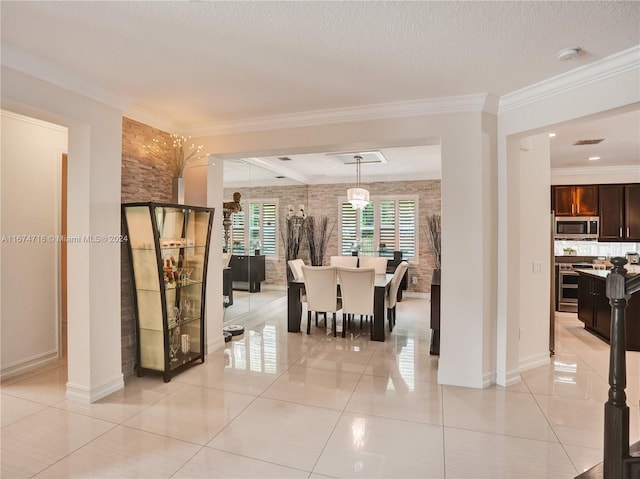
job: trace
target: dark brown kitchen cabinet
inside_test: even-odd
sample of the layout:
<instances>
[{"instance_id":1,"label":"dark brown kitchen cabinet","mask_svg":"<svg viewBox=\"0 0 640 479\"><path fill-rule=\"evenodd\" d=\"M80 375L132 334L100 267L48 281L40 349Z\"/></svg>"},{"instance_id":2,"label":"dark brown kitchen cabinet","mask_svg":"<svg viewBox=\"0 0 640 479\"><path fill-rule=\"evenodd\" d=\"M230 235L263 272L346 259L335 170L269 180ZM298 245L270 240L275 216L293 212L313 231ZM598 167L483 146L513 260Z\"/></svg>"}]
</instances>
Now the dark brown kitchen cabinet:
<instances>
[{"instance_id":1,"label":"dark brown kitchen cabinet","mask_svg":"<svg viewBox=\"0 0 640 479\"><path fill-rule=\"evenodd\" d=\"M606 296L606 283L604 279L599 279L580 274L578 281L578 318L585 323L585 327L600 336L608 340L610 336L611 312L609 300Z\"/></svg>"},{"instance_id":2,"label":"dark brown kitchen cabinet","mask_svg":"<svg viewBox=\"0 0 640 479\"><path fill-rule=\"evenodd\" d=\"M625 224L626 240L640 241L640 184L633 185L625 185Z\"/></svg>"},{"instance_id":3,"label":"dark brown kitchen cabinet","mask_svg":"<svg viewBox=\"0 0 640 479\"><path fill-rule=\"evenodd\" d=\"M556 186L552 187L552 208L555 212L556 216L598 216L598 185L582 185L580 186Z\"/></svg>"},{"instance_id":4,"label":"dark brown kitchen cabinet","mask_svg":"<svg viewBox=\"0 0 640 479\"><path fill-rule=\"evenodd\" d=\"M606 294L606 278L595 274L579 272L578 285L578 317L585 325L585 329L609 343L611 324L611 307ZM629 298L625 314L626 344L626 350L640 351L640 291Z\"/></svg>"},{"instance_id":5,"label":"dark brown kitchen cabinet","mask_svg":"<svg viewBox=\"0 0 640 479\"><path fill-rule=\"evenodd\" d=\"M600 228L599 241L640 241L640 184L629 184L627 185L600 185L600 197L599 201L600 205Z\"/></svg>"}]
</instances>

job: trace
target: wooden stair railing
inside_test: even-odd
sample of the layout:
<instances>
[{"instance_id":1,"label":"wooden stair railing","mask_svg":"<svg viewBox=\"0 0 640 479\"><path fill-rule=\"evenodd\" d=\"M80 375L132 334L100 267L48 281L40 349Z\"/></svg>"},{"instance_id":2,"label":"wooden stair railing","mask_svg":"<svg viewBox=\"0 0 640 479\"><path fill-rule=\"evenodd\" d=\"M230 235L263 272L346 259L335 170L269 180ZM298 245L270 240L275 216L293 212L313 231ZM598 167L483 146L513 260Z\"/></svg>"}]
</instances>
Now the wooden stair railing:
<instances>
[{"instance_id":1,"label":"wooden stair railing","mask_svg":"<svg viewBox=\"0 0 640 479\"><path fill-rule=\"evenodd\" d=\"M609 389L608 398L604 408L604 461L576 477L576 479L640 479L640 443L630 447L629 442L629 409L626 403L626 364L625 353L626 349L625 312L628 301L632 294L640 291L640 275L629 277L624 266L627 262L626 258L617 257L612 259L613 267L606 280L606 295L610 299L611 311L610 359L609 368Z\"/></svg>"}]
</instances>

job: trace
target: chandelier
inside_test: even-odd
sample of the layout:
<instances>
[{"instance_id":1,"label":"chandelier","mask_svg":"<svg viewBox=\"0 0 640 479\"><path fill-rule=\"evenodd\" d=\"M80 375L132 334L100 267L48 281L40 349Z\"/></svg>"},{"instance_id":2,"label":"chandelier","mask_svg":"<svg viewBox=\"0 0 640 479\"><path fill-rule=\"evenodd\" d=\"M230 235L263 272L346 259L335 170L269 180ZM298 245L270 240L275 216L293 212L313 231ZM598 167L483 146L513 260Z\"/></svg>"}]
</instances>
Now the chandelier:
<instances>
[{"instance_id":1,"label":"chandelier","mask_svg":"<svg viewBox=\"0 0 640 479\"><path fill-rule=\"evenodd\" d=\"M347 201L351 204L353 209L357 210L361 209L365 207L369 204L369 191L365 189L360 187L360 165L362 157L358 155L354 156L354 158L356 160L357 176L357 184L355 188L349 188L347 191Z\"/></svg>"}]
</instances>

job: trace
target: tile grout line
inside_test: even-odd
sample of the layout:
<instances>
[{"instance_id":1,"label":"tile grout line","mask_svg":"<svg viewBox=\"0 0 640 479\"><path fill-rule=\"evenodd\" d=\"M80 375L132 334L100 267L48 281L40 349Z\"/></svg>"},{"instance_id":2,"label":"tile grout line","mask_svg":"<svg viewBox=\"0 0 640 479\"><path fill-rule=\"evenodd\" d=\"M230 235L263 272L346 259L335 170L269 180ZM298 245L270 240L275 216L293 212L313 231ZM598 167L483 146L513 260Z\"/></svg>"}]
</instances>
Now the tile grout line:
<instances>
[{"instance_id":1,"label":"tile grout line","mask_svg":"<svg viewBox=\"0 0 640 479\"><path fill-rule=\"evenodd\" d=\"M372 362L375 354L379 346L376 344L370 357L363 369L358 380L353 389L349 397L341 411L338 417L319 454L311 469L311 474L321 474L315 471L318 464L337 428L346 411L346 409L352 399L354 394L363 378L365 372L370 363Z\"/></svg>"}]
</instances>

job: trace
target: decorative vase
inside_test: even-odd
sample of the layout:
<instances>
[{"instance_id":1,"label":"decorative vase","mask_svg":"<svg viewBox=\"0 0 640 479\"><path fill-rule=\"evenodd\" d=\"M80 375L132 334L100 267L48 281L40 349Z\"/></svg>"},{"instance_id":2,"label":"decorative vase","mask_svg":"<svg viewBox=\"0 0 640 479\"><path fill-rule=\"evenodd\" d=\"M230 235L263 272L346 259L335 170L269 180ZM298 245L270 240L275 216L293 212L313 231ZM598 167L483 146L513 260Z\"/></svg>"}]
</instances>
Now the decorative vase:
<instances>
[{"instance_id":1,"label":"decorative vase","mask_svg":"<svg viewBox=\"0 0 640 479\"><path fill-rule=\"evenodd\" d=\"M172 202L179 204L184 204L185 200L184 187L184 177L172 177Z\"/></svg>"}]
</instances>

